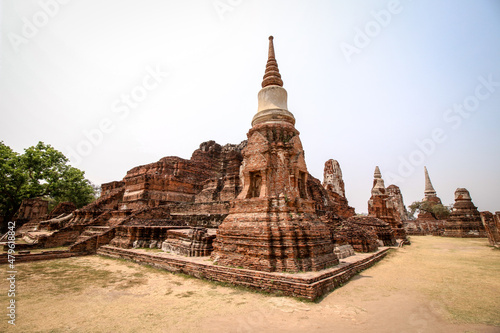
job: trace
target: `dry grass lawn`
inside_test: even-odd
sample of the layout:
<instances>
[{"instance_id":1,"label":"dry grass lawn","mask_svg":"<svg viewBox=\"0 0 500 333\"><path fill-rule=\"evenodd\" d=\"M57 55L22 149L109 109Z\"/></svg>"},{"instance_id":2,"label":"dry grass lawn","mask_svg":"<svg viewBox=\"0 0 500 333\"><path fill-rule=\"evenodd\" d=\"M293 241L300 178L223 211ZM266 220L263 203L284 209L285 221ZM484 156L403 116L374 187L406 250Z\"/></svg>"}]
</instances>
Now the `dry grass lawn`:
<instances>
[{"instance_id":1,"label":"dry grass lawn","mask_svg":"<svg viewBox=\"0 0 500 333\"><path fill-rule=\"evenodd\" d=\"M7 323L7 281L3 277L0 282L0 304L5 314L1 316L0 332L272 332L500 332L500 251L489 247L486 239L457 239L426 236L412 238L413 245L392 251L386 259L352 279L349 283L333 292L317 303L303 302L287 297L277 297L172 274L125 261L93 256L17 264L17 315L15 328ZM2 265L0 269L4 277L8 266Z\"/></svg>"}]
</instances>

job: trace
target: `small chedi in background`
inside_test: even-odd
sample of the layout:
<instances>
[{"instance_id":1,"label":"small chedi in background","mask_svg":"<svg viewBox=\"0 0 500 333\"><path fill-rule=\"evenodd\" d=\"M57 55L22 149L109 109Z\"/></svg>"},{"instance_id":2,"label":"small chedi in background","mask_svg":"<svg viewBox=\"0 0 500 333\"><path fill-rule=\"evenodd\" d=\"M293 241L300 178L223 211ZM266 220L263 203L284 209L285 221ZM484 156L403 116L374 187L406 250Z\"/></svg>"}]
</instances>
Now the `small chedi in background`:
<instances>
[{"instance_id":1,"label":"small chedi in background","mask_svg":"<svg viewBox=\"0 0 500 333\"><path fill-rule=\"evenodd\" d=\"M391 185L386 189L379 167L377 166L374 173L374 180L370 199L368 202L368 217L372 218L376 218L388 224L392 230L396 239L407 241L406 233L403 227L403 221L409 217L405 207L400 189L395 185ZM375 220L371 219L367 223L372 224ZM380 222L375 223L380 225Z\"/></svg>"},{"instance_id":2,"label":"small chedi in background","mask_svg":"<svg viewBox=\"0 0 500 333\"><path fill-rule=\"evenodd\" d=\"M467 189L463 188L458 188L455 192L455 201L451 213L446 221L443 236L450 237L486 237L486 234L484 226L482 222L480 214L476 206L472 202L471 197Z\"/></svg>"},{"instance_id":3,"label":"small chedi in background","mask_svg":"<svg viewBox=\"0 0 500 333\"><path fill-rule=\"evenodd\" d=\"M441 199L438 197L436 192L431 182L427 169L424 165L425 177L425 184L424 197L423 202L428 204L430 209L424 210L420 210L418 217L418 219L423 220L437 220L438 218L434 212L432 212L432 207L438 205L442 205Z\"/></svg>"},{"instance_id":4,"label":"small chedi in background","mask_svg":"<svg viewBox=\"0 0 500 333\"><path fill-rule=\"evenodd\" d=\"M494 214L488 211L480 212L482 222L486 232L490 245L495 247L500 248L500 212L497 212Z\"/></svg>"},{"instance_id":5,"label":"small chedi in background","mask_svg":"<svg viewBox=\"0 0 500 333\"><path fill-rule=\"evenodd\" d=\"M441 200L438 196L431 182L427 168L424 165L425 182L424 199L420 202L416 202L411 205L412 213L417 209L419 213L416 220L407 221L404 223L404 227L408 235L431 235L440 236L444 233L445 219L448 214L447 208L443 206Z\"/></svg>"}]
</instances>

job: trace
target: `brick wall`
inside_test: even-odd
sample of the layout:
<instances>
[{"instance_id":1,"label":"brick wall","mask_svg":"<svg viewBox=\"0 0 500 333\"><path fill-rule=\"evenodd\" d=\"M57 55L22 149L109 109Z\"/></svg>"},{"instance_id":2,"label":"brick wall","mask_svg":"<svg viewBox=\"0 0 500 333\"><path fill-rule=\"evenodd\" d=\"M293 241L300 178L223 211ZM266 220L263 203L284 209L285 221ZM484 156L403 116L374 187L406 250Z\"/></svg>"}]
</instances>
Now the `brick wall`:
<instances>
[{"instance_id":1,"label":"brick wall","mask_svg":"<svg viewBox=\"0 0 500 333\"><path fill-rule=\"evenodd\" d=\"M99 247L109 243L113 239L115 235L115 228L113 228L99 235L95 235L87 239L77 243L73 244L70 248L70 252L79 253L85 253L90 254L95 253Z\"/></svg>"}]
</instances>

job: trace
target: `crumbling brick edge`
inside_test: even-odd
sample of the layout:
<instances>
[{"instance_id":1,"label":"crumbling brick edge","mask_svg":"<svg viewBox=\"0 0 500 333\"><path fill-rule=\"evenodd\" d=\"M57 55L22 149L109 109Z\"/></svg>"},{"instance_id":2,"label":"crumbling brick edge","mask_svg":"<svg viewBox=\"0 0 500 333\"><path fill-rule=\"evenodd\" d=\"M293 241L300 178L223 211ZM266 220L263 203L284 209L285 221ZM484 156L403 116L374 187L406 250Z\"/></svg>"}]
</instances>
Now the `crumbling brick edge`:
<instances>
[{"instance_id":1,"label":"crumbling brick edge","mask_svg":"<svg viewBox=\"0 0 500 333\"><path fill-rule=\"evenodd\" d=\"M143 253L133 250L114 247L107 245L99 248L97 254L113 258L124 259L166 270L175 273L183 273L198 278L221 282L282 295L296 297L312 301L316 301L328 293L341 286L358 273L370 267L385 257L391 248L384 248L367 256L363 256L358 260L351 263L342 263L337 266L319 272L315 272L306 277L302 274L282 273L272 273L215 265L211 263L194 262L188 258L178 257L173 258L149 253Z\"/></svg>"},{"instance_id":2,"label":"crumbling brick edge","mask_svg":"<svg viewBox=\"0 0 500 333\"><path fill-rule=\"evenodd\" d=\"M68 250L63 250L59 251L44 251L39 253L19 254L15 255L15 263L24 262L29 262L43 260L50 260L66 258L87 255L87 253L81 252L71 252ZM0 264L8 264L8 257L7 253L0 253Z\"/></svg>"}]
</instances>

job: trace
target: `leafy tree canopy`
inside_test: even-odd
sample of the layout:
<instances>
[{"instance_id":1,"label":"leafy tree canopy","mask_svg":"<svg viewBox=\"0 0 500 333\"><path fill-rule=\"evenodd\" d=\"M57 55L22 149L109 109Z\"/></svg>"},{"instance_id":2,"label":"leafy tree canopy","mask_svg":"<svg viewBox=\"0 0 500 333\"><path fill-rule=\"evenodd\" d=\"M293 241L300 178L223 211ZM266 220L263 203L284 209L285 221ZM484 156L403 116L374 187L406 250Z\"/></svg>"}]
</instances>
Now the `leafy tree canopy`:
<instances>
[{"instance_id":1,"label":"leafy tree canopy","mask_svg":"<svg viewBox=\"0 0 500 333\"><path fill-rule=\"evenodd\" d=\"M67 201L73 202L79 208L93 201L96 193L92 184L84 176L84 172L67 164L69 160L63 154L52 147L41 142L34 146L27 148L23 154L18 154L0 140L0 215L10 220L19 207L23 199L38 197L44 197L57 203Z\"/></svg>"},{"instance_id":2,"label":"leafy tree canopy","mask_svg":"<svg viewBox=\"0 0 500 333\"><path fill-rule=\"evenodd\" d=\"M410 216L413 217L416 212L427 212L437 219L441 220L445 219L449 216L451 211L450 208L445 206L441 204L432 204L427 201L416 201L409 206L410 210Z\"/></svg>"}]
</instances>

